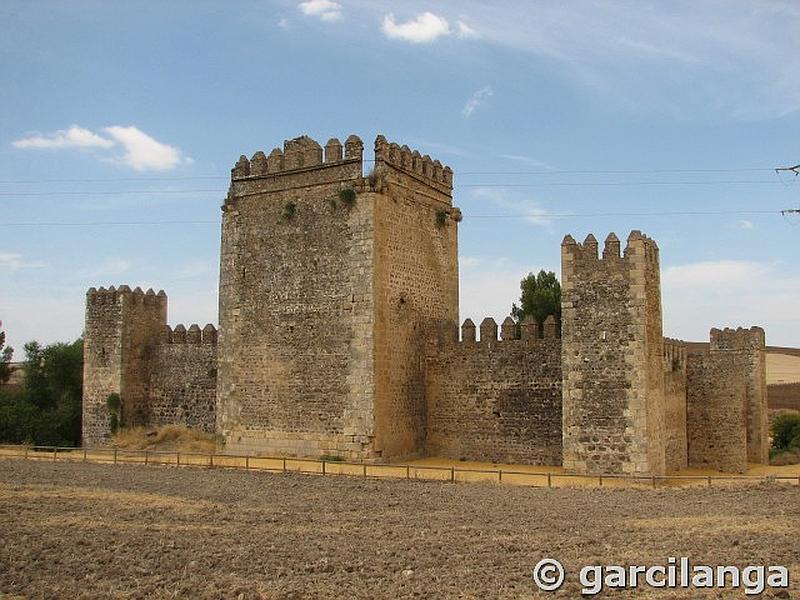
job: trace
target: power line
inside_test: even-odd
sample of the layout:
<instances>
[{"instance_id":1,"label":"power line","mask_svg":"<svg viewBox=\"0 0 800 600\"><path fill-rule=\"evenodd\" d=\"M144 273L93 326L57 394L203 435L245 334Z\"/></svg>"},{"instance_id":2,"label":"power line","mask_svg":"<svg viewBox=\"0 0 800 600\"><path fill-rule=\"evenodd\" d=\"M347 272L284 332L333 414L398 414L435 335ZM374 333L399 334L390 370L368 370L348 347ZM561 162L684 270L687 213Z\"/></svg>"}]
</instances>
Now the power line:
<instances>
[{"instance_id":1,"label":"power line","mask_svg":"<svg viewBox=\"0 0 800 600\"><path fill-rule=\"evenodd\" d=\"M475 175L615 175L640 174L685 174L753 172L793 171L800 166L780 168L751 167L714 169L710 168L702 169L658 169L582 170L560 169L522 170L487 171L457 171L456 176ZM146 177L88 178L58 178L0 179L0 184L37 184L60 183L100 183L123 182L160 182L206 180L230 180L230 175L200 175L196 176ZM365 158L364 162L375 162Z\"/></svg>"},{"instance_id":2,"label":"power line","mask_svg":"<svg viewBox=\"0 0 800 600\"><path fill-rule=\"evenodd\" d=\"M650 186L661 185L665 186L720 185L781 185L780 181L766 180L711 180L709 181L644 181L622 182L559 182L513 183L490 182L484 183L456 184L455 188L517 188L550 187L611 187ZM211 193L220 194L227 194L227 189L205 188L207 189L176 189L154 190L57 190L26 192L20 192L6 191L0 192L0 197L37 197L60 196L106 196L129 195L173 195Z\"/></svg>"},{"instance_id":3,"label":"power line","mask_svg":"<svg viewBox=\"0 0 800 600\"><path fill-rule=\"evenodd\" d=\"M784 215L789 213L800 212L800 208L786 210L731 210L709 211L668 211L646 212L601 212L571 213L529 213L485 214L465 215L464 219L503 219L508 218L521 219L534 217L543 218L617 217L644 216L651 217L674 216L710 216L756 214ZM78 227L111 226L145 226L176 225L220 225L220 220L164 220L162 221L102 221L80 222L0 222L0 227Z\"/></svg>"}]
</instances>

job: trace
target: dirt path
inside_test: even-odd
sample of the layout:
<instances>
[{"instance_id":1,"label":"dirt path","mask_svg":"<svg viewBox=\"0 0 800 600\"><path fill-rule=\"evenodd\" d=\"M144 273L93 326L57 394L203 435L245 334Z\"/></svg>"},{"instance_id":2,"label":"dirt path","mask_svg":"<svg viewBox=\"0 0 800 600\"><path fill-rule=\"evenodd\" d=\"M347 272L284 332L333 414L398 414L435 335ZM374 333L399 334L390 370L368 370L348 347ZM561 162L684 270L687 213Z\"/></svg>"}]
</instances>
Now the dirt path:
<instances>
[{"instance_id":1,"label":"dirt path","mask_svg":"<svg viewBox=\"0 0 800 600\"><path fill-rule=\"evenodd\" d=\"M0 459L0 593L30 598L372 598L581 598L576 573L585 564L664 564L669 556L687 556L696 564L723 565L782 564L800 579L800 487L760 485L748 488L656 490L596 489L533 489L492 485L380 480L137 466L55 463ZM545 555L562 560L568 573L566 586L554 594L537 593L530 579L531 568ZM724 592L640 590L636 598L745 598L743 590ZM792 581L791 598L798 598L798 582Z\"/></svg>"}]
</instances>

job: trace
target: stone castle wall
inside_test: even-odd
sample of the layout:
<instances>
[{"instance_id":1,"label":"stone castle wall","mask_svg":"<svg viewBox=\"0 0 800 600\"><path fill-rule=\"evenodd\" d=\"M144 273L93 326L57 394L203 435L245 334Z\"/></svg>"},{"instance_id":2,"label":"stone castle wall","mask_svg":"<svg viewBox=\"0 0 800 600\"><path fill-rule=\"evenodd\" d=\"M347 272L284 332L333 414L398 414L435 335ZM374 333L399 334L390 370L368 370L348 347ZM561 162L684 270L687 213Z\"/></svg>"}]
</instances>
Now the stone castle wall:
<instances>
[{"instance_id":1,"label":"stone castle wall","mask_svg":"<svg viewBox=\"0 0 800 600\"><path fill-rule=\"evenodd\" d=\"M92 288L87 292L86 321L84 344L84 384L82 408L82 438L85 445L107 444L111 437L108 396L114 392L121 397L121 425L126 426L150 426L162 424L181 424L213 430L214 406L216 370L215 329L209 325L202 332L195 324L187 331L180 325L173 333L167 326L167 298L164 292L133 290L124 285L117 288Z\"/></svg>"},{"instance_id":2,"label":"stone castle wall","mask_svg":"<svg viewBox=\"0 0 800 600\"><path fill-rule=\"evenodd\" d=\"M567 235L562 244L562 323L505 320L499 328L492 318L481 322L479 340L469 319L458 336L458 208L453 206L453 172L436 160L377 136L373 169L364 177L363 143L355 136L321 145L306 136L285 141L282 148L241 157L232 170L230 189L223 206L218 331L212 326L167 327L167 295L126 287L92 290L87 294L83 423L86 444L109 441L108 394L121 394L123 425L182 424L223 435L227 452L303 456L336 455L348 459L386 461L419 454L563 466L574 473L663 473L693 464L740 471L747 462L766 462L767 447L764 337L762 329L712 331L708 355L691 357L684 342L663 338L658 246L649 238L633 230L623 253L614 233L606 239L601 257L593 234L580 245Z\"/></svg>"},{"instance_id":3,"label":"stone castle wall","mask_svg":"<svg viewBox=\"0 0 800 600\"><path fill-rule=\"evenodd\" d=\"M149 376L147 389L148 405L147 423L151 426L178 424L210 433L215 431L217 362L217 330L210 324L201 330L198 325L192 325L188 330L182 325L177 325L174 330L167 326L162 331L160 343L156 346L148 364Z\"/></svg>"},{"instance_id":4,"label":"stone castle wall","mask_svg":"<svg viewBox=\"0 0 800 600\"><path fill-rule=\"evenodd\" d=\"M746 380L736 356L728 353L710 353L689 356L687 368L688 385L687 406L687 420L688 462L691 467L743 473L747 465L747 409Z\"/></svg>"},{"instance_id":5,"label":"stone castle wall","mask_svg":"<svg viewBox=\"0 0 800 600\"><path fill-rule=\"evenodd\" d=\"M757 326L749 329L711 329L708 352L688 354L687 379L687 413L688 461L690 466L716 469L734 472L745 472L748 462L768 464L767 396L766 391L765 343L764 331Z\"/></svg>"},{"instance_id":6,"label":"stone castle wall","mask_svg":"<svg viewBox=\"0 0 800 600\"><path fill-rule=\"evenodd\" d=\"M664 338L663 376L665 411L665 461L667 471L679 470L688 467L687 442L687 359L686 346L682 341Z\"/></svg>"},{"instance_id":7,"label":"stone castle wall","mask_svg":"<svg viewBox=\"0 0 800 600\"><path fill-rule=\"evenodd\" d=\"M375 318L374 340L375 346L375 451L378 456L395 457L419 454L425 443L427 423L424 371L425 337L439 330L456 329L458 321L458 281L457 226L461 213L452 207L452 170L420 153L387 141L380 135L375 142L376 163L370 179L375 190L374 268Z\"/></svg>"},{"instance_id":8,"label":"stone castle wall","mask_svg":"<svg viewBox=\"0 0 800 600\"><path fill-rule=\"evenodd\" d=\"M233 171L231 188L223 209L220 285L220 320L217 425L231 451L310 455L333 454L351 458L370 454L374 434L372 403L374 392L373 362L374 286L372 267L375 195L362 193L349 204L339 197L342 190L354 190L362 180L362 142L352 135L343 146L332 139L324 149L308 137L289 141L266 157L259 152L249 161L243 156Z\"/></svg>"},{"instance_id":9,"label":"stone castle wall","mask_svg":"<svg viewBox=\"0 0 800 600\"><path fill-rule=\"evenodd\" d=\"M563 404L564 467L569 470L587 473L665 473L665 456L663 369L663 353L658 256L658 248L652 240L635 230L629 237L624 253L620 256L620 242L612 232L606 240L602 257L598 257L598 243L591 233L583 244L578 244L568 235L562 244L562 364L564 375Z\"/></svg>"},{"instance_id":10,"label":"stone castle wall","mask_svg":"<svg viewBox=\"0 0 800 600\"><path fill-rule=\"evenodd\" d=\"M541 327L531 318L518 327L510 317L503 322L499 342L497 324L493 319L485 318L480 327L480 340L476 340L476 327L469 318L462 326L462 340L445 338L433 346L426 363L427 435L425 446L427 454L462 459L547 465L561 465L561 442L561 344L554 319L545 323L544 338L540 337Z\"/></svg>"}]
</instances>

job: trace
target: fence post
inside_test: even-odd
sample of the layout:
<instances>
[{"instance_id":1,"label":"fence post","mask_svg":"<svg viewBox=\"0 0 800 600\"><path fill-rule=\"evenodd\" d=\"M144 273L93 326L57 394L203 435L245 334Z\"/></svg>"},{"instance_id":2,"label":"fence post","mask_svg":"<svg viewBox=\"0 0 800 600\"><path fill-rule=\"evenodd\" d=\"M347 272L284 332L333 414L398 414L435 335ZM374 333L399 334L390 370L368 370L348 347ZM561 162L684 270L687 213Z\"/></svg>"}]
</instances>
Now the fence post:
<instances>
[{"instance_id":1,"label":"fence post","mask_svg":"<svg viewBox=\"0 0 800 600\"><path fill-rule=\"evenodd\" d=\"M363 477L366 478L367 476L367 467L366 463L364 463L362 464L363 470Z\"/></svg>"},{"instance_id":2,"label":"fence post","mask_svg":"<svg viewBox=\"0 0 800 600\"><path fill-rule=\"evenodd\" d=\"M654 474L652 477L652 488L655 489L656 487L656 477Z\"/></svg>"},{"instance_id":3,"label":"fence post","mask_svg":"<svg viewBox=\"0 0 800 600\"><path fill-rule=\"evenodd\" d=\"M409 479L410 479L410 466L408 465L406 465L406 478ZM798 480L800 484L800 477L798 477Z\"/></svg>"},{"instance_id":4,"label":"fence post","mask_svg":"<svg viewBox=\"0 0 800 600\"><path fill-rule=\"evenodd\" d=\"M453 482L455 481L455 471L453 466L451 466L451 474L450 481Z\"/></svg>"},{"instance_id":5,"label":"fence post","mask_svg":"<svg viewBox=\"0 0 800 600\"><path fill-rule=\"evenodd\" d=\"M249 470L250 467L249 462L249 455L245 456L245 466L246 470Z\"/></svg>"},{"instance_id":6,"label":"fence post","mask_svg":"<svg viewBox=\"0 0 800 600\"><path fill-rule=\"evenodd\" d=\"M147 450L146 449L144 453L145 457L145 465L148 465L149 459L149 454Z\"/></svg>"},{"instance_id":7,"label":"fence post","mask_svg":"<svg viewBox=\"0 0 800 600\"><path fill-rule=\"evenodd\" d=\"M286 473L287 469L286 458L284 457L282 461L282 465L283 473Z\"/></svg>"},{"instance_id":8,"label":"fence post","mask_svg":"<svg viewBox=\"0 0 800 600\"><path fill-rule=\"evenodd\" d=\"M502 483L502 470L501 468L498 472L499 480L500 483Z\"/></svg>"},{"instance_id":9,"label":"fence post","mask_svg":"<svg viewBox=\"0 0 800 600\"><path fill-rule=\"evenodd\" d=\"M113 464L117 464L117 448L114 448L113 460Z\"/></svg>"},{"instance_id":10,"label":"fence post","mask_svg":"<svg viewBox=\"0 0 800 600\"><path fill-rule=\"evenodd\" d=\"M599 476L599 486L602 487L603 485L603 478L602 474L600 475Z\"/></svg>"},{"instance_id":11,"label":"fence post","mask_svg":"<svg viewBox=\"0 0 800 600\"><path fill-rule=\"evenodd\" d=\"M210 460L210 462L209 464L212 469L214 466L214 455L212 452L209 456Z\"/></svg>"},{"instance_id":12,"label":"fence post","mask_svg":"<svg viewBox=\"0 0 800 600\"><path fill-rule=\"evenodd\" d=\"M176 465L179 466L180 466L180 452L177 452L176 455Z\"/></svg>"},{"instance_id":13,"label":"fence post","mask_svg":"<svg viewBox=\"0 0 800 600\"><path fill-rule=\"evenodd\" d=\"M711 481L712 483L711 477L709 474L707 481L708 488L709 487L711 487Z\"/></svg>"},{"instance_id":14,"label":"fence post","mask_svg":"<svg viewBox=\"0 0 800 600\"><path fill-rule=\"evenodd\" d=\"M547 480L548 488L552 487L551 475L552 474L548 472L547 475Z\"/></svg>"},{"instance_id":15,"label":"fence post","mask_svg":"<svg viewBox=\"0 0 800 600\"><path fill-rule=\"evenodd\" d=\"M324 476L326 473L326 461L324 460L321 461L322 465L322 475Z\"/></svg>"},{"instance_id":16,"label":"fence post","mask_svg":"<svg viewBox=\"0 0 800 600\"><path fill-rule=\"evenodd\" d=\"M29 450L28 446L25 446L24 453L24 457L27 461L28 458L28 454Z\"/></svg>"}]
</instances>

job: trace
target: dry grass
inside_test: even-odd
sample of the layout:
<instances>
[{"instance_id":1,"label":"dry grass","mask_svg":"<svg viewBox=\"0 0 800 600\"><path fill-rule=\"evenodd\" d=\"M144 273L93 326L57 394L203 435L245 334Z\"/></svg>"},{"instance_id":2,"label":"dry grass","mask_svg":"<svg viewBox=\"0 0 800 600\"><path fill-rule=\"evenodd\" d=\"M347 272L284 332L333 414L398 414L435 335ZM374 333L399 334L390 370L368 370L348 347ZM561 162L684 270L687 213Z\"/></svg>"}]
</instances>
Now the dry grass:
<instances>
[{"instance_id":1,"label":"dry grass","mask_svg":"<svg viewBox=\"0 0 800 600\"><path fill-rule=\"evenodd\" d=\"M215 435L181 426L169 425L156 429L148 429L137 427L123 429L114 436L114 445L120 449L141 450L154 450L192 452L213 453L217 451L217 440Z\"/></svg>"}]
</instances>

